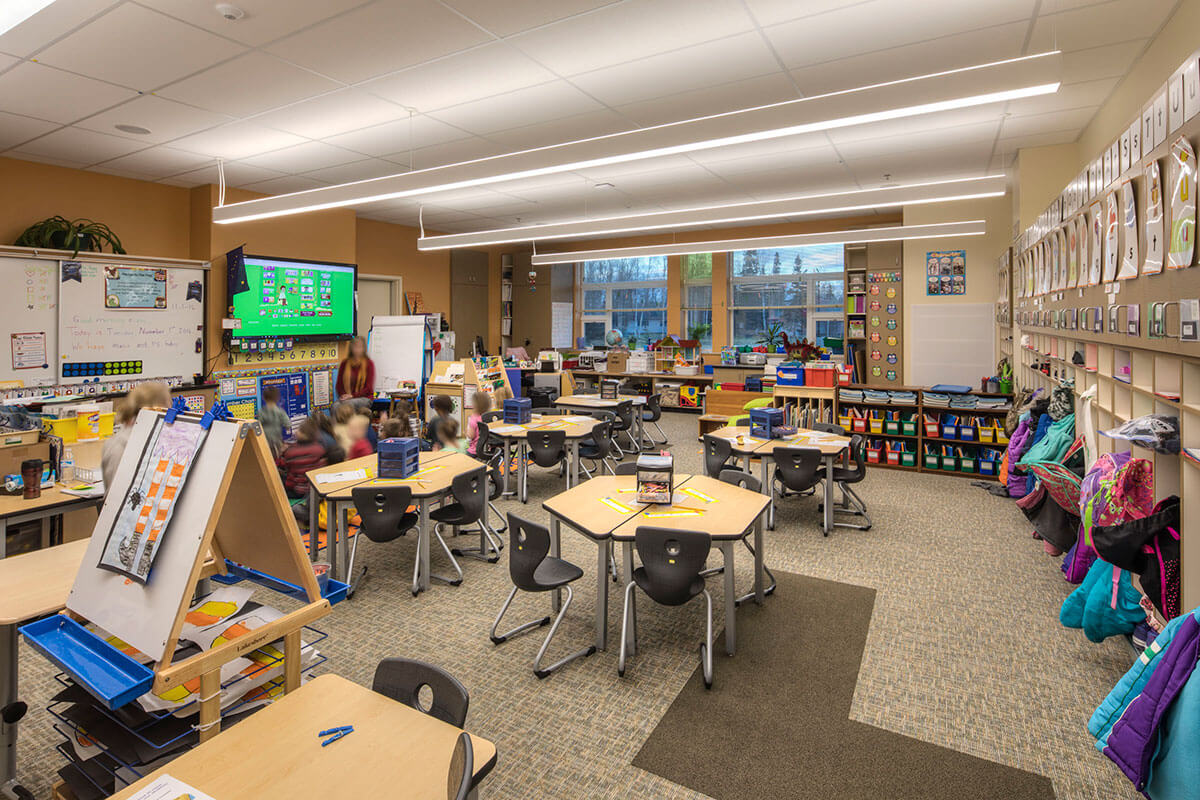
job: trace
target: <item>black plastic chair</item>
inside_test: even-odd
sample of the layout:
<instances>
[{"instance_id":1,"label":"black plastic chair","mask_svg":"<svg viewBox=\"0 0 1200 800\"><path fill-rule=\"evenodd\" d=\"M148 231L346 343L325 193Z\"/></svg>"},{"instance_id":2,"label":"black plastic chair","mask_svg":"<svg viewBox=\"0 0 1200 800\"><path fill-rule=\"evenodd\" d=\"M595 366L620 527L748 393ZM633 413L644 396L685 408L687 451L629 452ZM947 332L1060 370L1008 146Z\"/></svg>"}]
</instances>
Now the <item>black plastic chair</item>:
<instances>
[{"instance_id":1,"label":"black plastic chair","mask_svg":"<svg viewBox=\"0 0 1200 800\"><path fill-rule=\"evenodd\" d=\"M563 465L567 457L567 451L565 445L567 433L563 430L532 430L527 433L527 443L530 456L537 466L547 468Z\"/></svg>"},{"instance_id":2,"label":"black plastic chair","mask_svg":"<svg viewBox=\"0 0 1200 800\"><path fill-rule=\"evenodd\" d=\"M498 539L484 520L488 495L487 470L481 465L479 469L456 476L451 483L452 502L433 510L428 517L436 523L433 534L449 558L457 574L457 580L451 580L437 576L441 580L456 586L461 584L463 576L462 570L455 557L457 555L477 556L493 564L499 559ZM453 536L458 536L460 528L477 523L480 527L480 545L478 550L450 549L441 534L442 525L451 525Z\"/></svg>"},{"instance_id":3,"label":"black plastic chair","mask_svg":"<svg viewBox=\"0 0 1200 800\"><path fill-rule=\"evenodd\" d=\"M579 452L581 459L588 459L594 461L596 470L607 469L610 474L616 474L609 460L612 456L611 427L611 422L605 421L595 425L591 438L581 442L579 446ZM581 462L581 466L588 477L593 477L593 473L586 465Z\"/></svg>"},{"instance_id":4,"label":"black plastic chair","mask_svg":"<svg viewBox=\"0 0 1200 800\"><path fill-rule=\"evenodd\" d=\"M851 437L848 449L853 463L853 467L835 467L833 471L833 479L842 491L842 502L834 507L835 512L861 517L865 520L865 524L857 524L849 522L834 522L834 526L851 528L859 530L869 530L872 525L865 503L849 485L860 482L865 478L866 470L865 452L866 438L857 434Z\"/></svg>"},{"instance_id":5,"label":"black plastic chair","mask_svg":"<svg viewBox=\"0 0 1200 800\"><path fill-rule=\"evenodd\" d=\"M841 426L836 424L819 422L816 422L811 425L811 430L845 436L847 431Z\"/></svg>"},{"instance_id":6,"label":"black plastic chair","mask_svg":"<svg viewBox=\"0 0 1200 800\"><path fill-rule=\"evenodd\" d=\"M458 728L464 727L469 705L469 692L459 681L440 667L412 659L395 657L383 659L376 668L371 690ZM420 698L422 689L427 687L431 690L432 700L427 708Z\"/></svg>"},{"instance_id":7,"label":"black plastic chair","mask_svg":"<svg viewBox=\"0 0 1200 800\"><path fill-rule=\"evenodd\" d=\"M503 410L497 409L485 413L480 417L484 422L489 423L495 421L503 421Z\"/></svg>"},{"instance_id":8,"label":"black plastic chair","mask_svg":"<svg viewBox=\"0 0 1200 800\"><path fill-rule=\"evenodd\" d=\"M364 565L358 580L354 580L354 564L360 537L364 536L376 543L390 542L404 535L419 524L419 514L407 511L412 504L412 491L409 485L392 485L372 487L367 486L352 488L352 500L360 518L359 534L355 536L346 573L351 578L347 596L351 595L361 582L367 571ZM336 524L336 520L327 520L327 526L331 527Z\"/></svg>"},{"instance_id":9,"label":"black plastic chair","mask_svg":"<svg viewBox=\"0 0 1200 800\"><path fill-rule=\"evenodd\" d=\"M488 421L480 421L477 425L477 441L475 458L489 465L489 479L491 483L488 499L490 509L501 521L500 525L493 530L497 534L505 532L507 528L504 518L494 504L495 500L499 499L503 492L503 477L499 467L504 455L503 440L499 437L490 434ZM503 544L499 540L492 543L502 550ZM491 414L496 412L487 412Z\"/></svg>"},{"instance_id":10,"label":"black plastic chair","mask_svg":"<svg viewBox=\"0 0 1200 800\"><path fill-rule=\"evenodd\" d=\"M781 497L785 497L790 493L803 494L813 492L824 477L821 452L818 448L806 447L777 447L772 454L775 462L774 483L773 489Z\"/></svg>"},{"instance_id":11,"label":"black plastic chair","mask_svg":"<svg viewBox=\"0 0 1200 800\"><path fill-rule=\"evenodd\" d=\"M613 408L617 418L612 426L613 442L621 454L636 454L640 452L640 444L634 438L632 432L634 416L632 400L622 400ZM624 432L634 449L626 451L620 446L619 437Z\"/></svg>"},{"instance_id":12,"label":"black plastic chair","mask_svg":"<svg viewBox=\"0 0 1200 800\"><path fill-rule=\"evenodd\" d=\"M729 467L729 462L733 458L732 443L727 439L709 434L706 434L703 439L706 476L718 479L722 471Z\"/></svg>"},{"instance_id":13,"label":"black plastic chair","mask_svg":"<svg viewBox=\"0 0 1200 800\"><path fill-rule=\"evenodd\" d=\"M735 469L725 469L720 472L718 479L724 482L755 492L761 492L761 481L749 473ZM764 595L770 595L775 591L777 584L776 578L764 562L763 568L770 581L769 585L764 589ZM754 597L754 591L736 598L736 605L740 605L744 602ZM743 537L742 542L752 555L757 555L748 537Z\"/></svg>"},{"instance_id":14,"label":"black plastic chair","mask_svg":"<svg viewBox=\"0 0 1200 800\"><path fill-rule=\"evenodd\" d=\"M636 462L629 462L627 463L621 463L617 465L613 472L614 476L632 476L637 474L637 466Z\"/></svg>"},{"instance_id":15,"label":"black plastic chair","mask_svg":"<svg viewBox=\"0 0 1200 800\"><path fill-rule=\"evenodd\" d=\"M643 426L648 423L653 425L663 439L657 440L651 435L647 433L646 437L652 445L665 444L668 442L668 438L659 425L659 421L662 415L661 400L661 394L658 393L647 396L645 405L642 414Z\"/></svg>"},{"instance_id":16,"label":"black plastic chair","mask_svg":"<svg viewBox=\"0 0 1200 800\"><path fill-rule=\"evenodd\" d=\"M707 616L706 639L700 646L705 688L711 688L713 676L712 659L713 640L712 599L706 588L703 573L711 547L711 540L707 533L646 526L639 526L635 531L635 546L642 565L633 571L632 579L626 586L623 612L618 674L624 676L627 648L627 633L632 612L634 617L633 626L636 638L636 611L633 600L633 590L636 586L658 604L669 606L682 606L701 594L705 596Z\"/></svg>"},{"instance_id":17,"label":"black plastic chair","mask_svg":"<svg viewBox=\"0 0 1200 800\"><path fill-rule=\"evenodd\" d=\"M469 797L473 787L474 769L473 748L469 734L464 731L457 738L455 748L452 754L447 781L447 794L448 800L465 800Z\"/></svg>"},{"instance_id":18,"label":"black plastic chair","mask_svg":"<svg viewBox=\"0 0 1200 800\"><path fill-rule=\"evenodd\" d=\"M541 680L575 659L588 656L596 652L595 646L589 646L542 669L541 661L572 601L573 591L569 584L583 576L583 570L565 560L549 555L551 540L548 528L509 513L508 518L511 541L509 552L510 575L513 587L492 626L490 637L493 644L498 645L521 633L550 623L550 616L522 624L503 634L498 634L497 629L518 591L541 593L565 589L567 596L554 622L533 663L533 672Z\"/></svg>"}]
</instances>

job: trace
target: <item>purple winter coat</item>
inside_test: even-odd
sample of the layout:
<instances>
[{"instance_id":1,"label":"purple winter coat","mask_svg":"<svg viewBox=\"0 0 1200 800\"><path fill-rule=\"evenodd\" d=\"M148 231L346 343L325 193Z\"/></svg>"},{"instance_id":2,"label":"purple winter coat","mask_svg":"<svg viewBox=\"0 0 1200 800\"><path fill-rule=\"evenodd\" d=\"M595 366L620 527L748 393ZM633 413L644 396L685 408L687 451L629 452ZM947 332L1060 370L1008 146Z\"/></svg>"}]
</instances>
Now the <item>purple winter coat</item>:
<instances>
[{"instance_id":1,"label":"purple winter coat","mask_svg":"<svg viewBox=\"0 0 1200 800\"><path fill-rule=\"evenodd\" d=\"M1027 475L1023 472L1018 474L1016 470L1017 463L1029 446L1033 431L1033 418L1031 416L1021 420L1009 439L1007 450L1008 473L1007 478L1007 486L1010 496L1014 498L1019 498L1027 494Z\"/></svg>"},{"instance_id":2,"label":"purple winter coat","mask_svg":"<svg viewBox=\"0 0 1200 800\"><path fill-rule=\"evenodd\" d=\"M1114 724L1103 751L1124 773L1139 791L1144 790L1150 775L1150 764L1159 745L1158 729L1171 704L1186 685L1195 668L1200 647L1200 624L1190 613L1175 634L1166 650L1162 653L1152 675L1139 695L1132 700L1121 717Z\"/></svg>"}]
</instances>

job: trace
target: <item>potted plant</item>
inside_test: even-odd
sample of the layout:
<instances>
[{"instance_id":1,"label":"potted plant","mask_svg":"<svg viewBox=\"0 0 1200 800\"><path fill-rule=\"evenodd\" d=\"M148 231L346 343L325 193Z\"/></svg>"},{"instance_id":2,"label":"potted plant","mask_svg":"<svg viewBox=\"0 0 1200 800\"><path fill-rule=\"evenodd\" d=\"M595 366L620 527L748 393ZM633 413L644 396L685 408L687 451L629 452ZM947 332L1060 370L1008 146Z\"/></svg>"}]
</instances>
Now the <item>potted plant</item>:
<instances>
[{"instance_id":1,"label":"potted plant","mask_svg":"<svg viewBox=\"0 0 1200 800\"><path fill-rule=\"evenodd\" d=\"M102 252L106 243L113 254L125 254L126 252L119 238L107 225L84 218L69 220L61 216L55 216L30 225L17 239L13 244L19 246L73 251L73 256L82 251Z\"/></svg>"},{"instance_id":2,"label":"potted plant","mask_svg":"<svg viewBox=\"0 0 1200 800\"><path fill-rule=\"evenodd\" d=\"M765 348L765 352L775 352L776 349L783 344L783 327L781 323L776 322L769 324L763 333L756 341Z\"/></svg>"},{"instance_id":3,"label":"potted plant","mask_svg":"<svg viewBox=\"0 0 1200 800\"><path fill-rule=\"evenodd\" d=\"M704 323L702 323L689 327L688 332L688 338L694 340L701 340L711 331L711 325Z\"/></svg>"}]
</instances>

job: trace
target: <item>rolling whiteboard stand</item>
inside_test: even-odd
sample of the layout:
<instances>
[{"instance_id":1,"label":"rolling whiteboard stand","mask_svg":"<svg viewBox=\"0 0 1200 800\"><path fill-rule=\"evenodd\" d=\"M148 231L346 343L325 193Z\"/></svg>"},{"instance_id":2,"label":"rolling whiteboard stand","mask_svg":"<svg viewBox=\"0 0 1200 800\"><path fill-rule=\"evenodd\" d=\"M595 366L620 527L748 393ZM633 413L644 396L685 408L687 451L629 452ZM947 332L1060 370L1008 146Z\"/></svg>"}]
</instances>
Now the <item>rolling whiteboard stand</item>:
<instances>
[{"instance_id":1,"label":"rolling whiteboard stand","mask_svg":"<svg viewBox=\"0 0 1200 800\"><path fill-rule=\"evenodd\" d=\"M152 692L159 694L198 677L202 686L199 704L200 740L205 741L220 731L220 669L228 661L281 638L284 642L285 692L300 686L301 628L330 612L330 603L322 597L258 422L214 421L179 494L170 523L165 530L148 580L144 585L98 566L114 520L134 478L140 456L161 412L142 410L137 418L124 459L120 464L66 604L68 613L76 620L89 620L154 659ZM298 586L308 599L304 605L248 633L172 664L183 623L210 552L220 566L228 560Z\"/></svg>"},{"instance_id":2,"label":"rolling whiteboard stand","mask_svg":"<svg viewBox=\"0 0 1200 800\"><path fill-rule=\"evenodd\" d=\"M425 315L404 316L375 316L368 337L368 353L376 367L376 391L395 391L403 381L413 381L420 391L432 369L427 354L431 350Z\"/></svg>"}]
</instances>

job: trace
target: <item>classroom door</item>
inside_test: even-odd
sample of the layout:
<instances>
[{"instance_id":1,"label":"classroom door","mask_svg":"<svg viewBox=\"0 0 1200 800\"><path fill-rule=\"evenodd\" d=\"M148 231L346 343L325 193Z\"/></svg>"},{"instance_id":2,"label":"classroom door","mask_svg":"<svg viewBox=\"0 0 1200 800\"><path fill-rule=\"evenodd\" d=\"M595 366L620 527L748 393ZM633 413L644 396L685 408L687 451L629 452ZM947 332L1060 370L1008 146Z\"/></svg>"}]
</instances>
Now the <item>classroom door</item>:
<instances>
[{"instance_id":1,"label":"classroom door","mask_svg":"<svg viewBox=\"0 0 1200 800\"><path fill-rule=\"evenodd\" d=\"M476 336L482 336L486 347L488 343L488 321L489 317L488 300L489 277L488 272L488 256L485 252L465 250L453 250L451 254L451 326L456 335L456 351L460 357L469 357Z\"/></svg>"},{"instance_id":2,"label":"classroom door","mask_svg":"<svg viewBox=\"0 0 1200 800\"><path fill-rule=\"evenodd\" d=\"M397 293L394 281L383 279L358 277L358 321L357 326L359 334L365 336L370 330L372 319L376 316L390 316L400 313L394 304Z\"/></svg>"}]
</instances>

